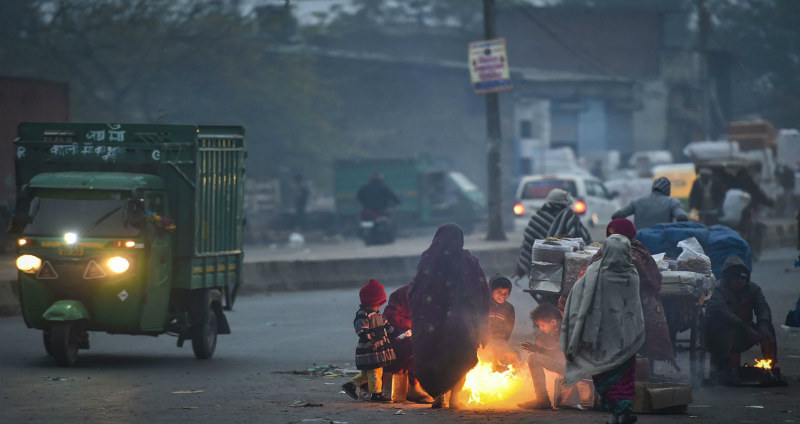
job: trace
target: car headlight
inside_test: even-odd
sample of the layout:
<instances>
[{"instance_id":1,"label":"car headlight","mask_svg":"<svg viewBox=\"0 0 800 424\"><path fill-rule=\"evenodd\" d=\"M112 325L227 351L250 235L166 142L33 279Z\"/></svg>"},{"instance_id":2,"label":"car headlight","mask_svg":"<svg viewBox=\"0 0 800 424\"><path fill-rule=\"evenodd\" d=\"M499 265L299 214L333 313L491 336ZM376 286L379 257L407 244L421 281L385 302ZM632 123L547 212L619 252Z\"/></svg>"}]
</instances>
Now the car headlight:
<instances>
[{"instance_id":1,"label":"car headlight","mask_svg":"<svg viewBox=\"0 0 800 424\"><path fill-rule=\"evenodd\" d=\"M19 270L26 273L33 274L39 271L42 263L41 259L35 256L26 254L18 257L16 261L16 265Z\"/></svg>"},{"instance_id":2,"label":"car headlight","mask_svg":"<svg viewBox=\"0 0 800 424\"><path fill-rule=\"evenodd\" d=\"M109 269L116 274L120 274L126 272L130 266L130 262L125 258L116 256L109 259L106 264Z\"/></svg>"}]
</instances>

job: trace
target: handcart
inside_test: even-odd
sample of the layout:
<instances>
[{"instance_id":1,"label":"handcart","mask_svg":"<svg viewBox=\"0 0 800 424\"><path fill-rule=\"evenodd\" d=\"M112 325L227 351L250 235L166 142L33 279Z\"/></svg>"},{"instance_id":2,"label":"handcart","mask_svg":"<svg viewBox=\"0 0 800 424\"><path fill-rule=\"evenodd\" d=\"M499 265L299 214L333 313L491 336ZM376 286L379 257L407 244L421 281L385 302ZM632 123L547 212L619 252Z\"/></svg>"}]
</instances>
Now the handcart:
<instances>
[{"instance_id":1,"label":"handcart","mask_svg":"<svg viewBox=\"0 0 800 424\"><path fill-rule=\"evenodd\" d=\"M710 296L714 282L713 277L689 271L662 271L662 282L660 294L666 317L672 343L677 352L679 346L688 345L691 383L695 385L700 385L705 377L706 364L705 327L705 303ZM678 334L686 331L690 331L688 339L677 339Z\"/></svg>"}]
</instances>

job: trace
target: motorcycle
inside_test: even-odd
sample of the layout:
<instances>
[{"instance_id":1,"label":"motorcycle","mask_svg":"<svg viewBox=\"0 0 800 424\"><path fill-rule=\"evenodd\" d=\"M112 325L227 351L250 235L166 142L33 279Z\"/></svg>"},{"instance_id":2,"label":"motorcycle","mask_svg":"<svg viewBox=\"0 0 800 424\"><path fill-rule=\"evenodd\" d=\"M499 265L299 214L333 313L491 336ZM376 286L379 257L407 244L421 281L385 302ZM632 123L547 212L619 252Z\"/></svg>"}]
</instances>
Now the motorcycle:
<instances>
[{"instance_id":1,"label":"motorcycle","mask_svg":"<svg viewBox=\"0 0 800 424\"><path fill-rule=\"evenodd\" d=\"M396 229L394 221L388 211L381 212L373 210L366 209L361 211L361 217L359 227L359 236L367 246L385 244L390 244L394 242L396 235Z\"/></svg>"}]
</instances>

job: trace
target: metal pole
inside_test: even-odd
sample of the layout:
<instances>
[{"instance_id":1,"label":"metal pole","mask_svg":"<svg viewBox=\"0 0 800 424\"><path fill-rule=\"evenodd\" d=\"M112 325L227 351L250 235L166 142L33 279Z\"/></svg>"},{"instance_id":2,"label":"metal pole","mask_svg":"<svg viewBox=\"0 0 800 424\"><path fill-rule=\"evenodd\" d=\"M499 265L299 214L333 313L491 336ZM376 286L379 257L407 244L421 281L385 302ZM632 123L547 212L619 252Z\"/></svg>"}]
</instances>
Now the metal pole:
<instances>
[{"instance_id":1,"label":"metal pole","mask_svg":"<svg viewBox=\"0 0 800 424\"><path fill-rule=\"evenodd\" d=\"M501 134L498 97L498 93L487 93L486 98L488 149L487 157L488 183L488 224L486 240L498 241L507 240L503 229L502 210L501 151ZM483 0L484 24L485 40L496 38L495 27L495 0Z\"/></svg>"}]
</instances>

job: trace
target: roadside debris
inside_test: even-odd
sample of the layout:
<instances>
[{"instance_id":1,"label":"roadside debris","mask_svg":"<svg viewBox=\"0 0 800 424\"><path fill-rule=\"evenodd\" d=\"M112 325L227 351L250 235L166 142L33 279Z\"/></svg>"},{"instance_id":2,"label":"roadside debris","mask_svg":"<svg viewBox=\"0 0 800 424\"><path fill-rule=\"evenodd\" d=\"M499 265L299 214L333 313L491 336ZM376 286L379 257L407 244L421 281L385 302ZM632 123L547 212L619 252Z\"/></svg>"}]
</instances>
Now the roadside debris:
<instances>
[{"instance_id":1,"label":"roadside debris","mask_svg":"<svg viewBox=\"0 0 800 424\"><path fill-rule=\"evenodd\" d=\"M307 375L319 377L338 377L353 376L359 373L359 370L352 368L341 368L333 363L326 366L318 366L315 365L310 368L301 370L285 371L280 371L276 373L281 373L303 375Z\"/></svg>"},{"instance_id":2,"label":"roadside debris","mask_svg":"<svg viewBox=\"0 0 800 424\"><path fill-rule=\"evenodd\" d=\"M308 401L302 400L296 400L289 405L292 407L320 407L324 405L321 403L316 403Z\"/></svg>"}]
</instances>

